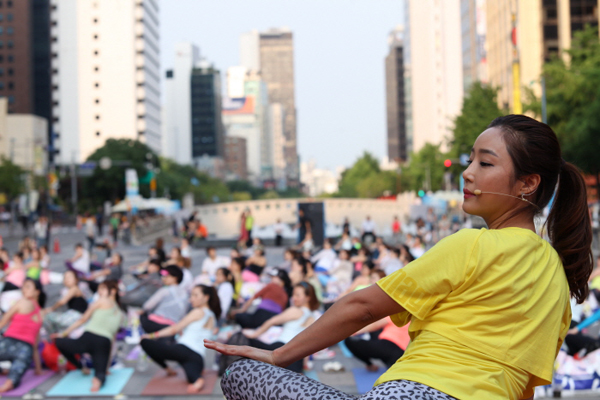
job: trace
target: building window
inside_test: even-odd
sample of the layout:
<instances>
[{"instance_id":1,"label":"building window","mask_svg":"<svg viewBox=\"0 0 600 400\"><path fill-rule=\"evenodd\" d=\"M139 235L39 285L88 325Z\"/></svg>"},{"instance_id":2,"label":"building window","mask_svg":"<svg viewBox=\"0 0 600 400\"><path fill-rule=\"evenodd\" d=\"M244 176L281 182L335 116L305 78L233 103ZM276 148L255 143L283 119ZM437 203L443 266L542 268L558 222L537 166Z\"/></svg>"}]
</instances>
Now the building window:
<instances>
[{"instance_id":1,"label":"building window","mask_svg":"<svg viewBox=\"0 0 600 400\"><path fill-rule=\"evenodd\" d=\"M98 34L96 34L92 37L97 40L99 38Z\"/></svg>"},{"instance_id":2,"label":"building window","mask_svg":"<svg viewBox=\"0 0 600 400\"><path fill-rule=\"evenodd\" d=\"M4 31L3 27L0 26L0 35L2 35Z\"/></svg>"},{"instance_id":3,"label":"building window","mask_svg":"<svg viewBox=\"0 0 600 400\"><path fill-rule=\"evenodd\" d=\"M12 13L8 13L7 16L7 21L13 21L13 15Z\"/></svg>"},{"instance_id":4,"label":"building window","mask_svg":"<svg viewBox=\"0 0 600 400\"><path fill-rule=\"evenodd\" d=\"M4 82L1 82L0 80L0 90L3 90L4 88Z\"/></svg>"},{"instance_id":5,"label":"building window","mask_svg":"<svg viewBox=\"0 0 600 400\"><path fill-rule=\"evenodd\" d=\"M100 134L100 131L96 131L96 136L100 136L101 132Z\"/></svg>"},{"instance_id":6,"label":"building window","mask_svg":"<svg viewBox=\"0 0 600 400\"><path fill-rule=\"evenodd\" d=\"M4 60L4 56L2 55L0 55L0 62L1 64Z\"/></svg>"},{"instance_id":7,"label":"building window","mask_svg":"<svg viewBox=\"0 0 600 400\"><path fill-rule=\"evenodd\" d=\"M13 35L14 33L14 28L12 27L7 27L7 34L9 35Z\"/></svg>"},{"instance_id":8,"label":"building window","mask_svg":"<svg viewBox=\"0 0 600 400\"><path fill-rule=\"evenodd\" d=\"M55 20L51 22L51 26L57 26L57 21Z\"/></svg>"},{"instance_id":9,"label":"building window","mask_svg":"<svg viewBox=\"0 0 600 400\"><path fill-rule=\"evenodd\" d=\"M100 85L97 81L94 86L97 88L99 88Z\"/></svg>"},{"instance_id":10,"label":"building window","mask_svg":"<svg viewBox=\"0 0 600 400\"><path fill-rule=\"evenodd\" d=\"M13 76L14 72L13 68L8 68L7 73L8 71L8 76Z\"/></svg>"},{"instance_id":11,"label":"building window","mask_svg":"<svg viewBox=\"0 0 600 400\"><path fill-rule=\"evenodd\" d=\"M7 57L7 61L10 63L14 62L14 56L12 55L8 55Z\"/></svg>"},{"instance_id":12,"label":"building window","mask_svg":"<svg viewBox=\"0 0 600 400\"><path fill-rule=\"evenodd\" d=\"M3 76L4 74L4 68L0 68L0 76Z\"/></svg>"},{"instance_id":13,"label":"building window","mask_svg":"<svg viewBox=\"0 0 600 400\"><path fill-rule=\"evenodd\" d=\"M93 21L93 23L98 23L98 18L94 18Z\"/></svg>"},{"instance_id":14,"label":"building window","mask_svg":"<svg viewBox=\"0 0 600 400\"><path fill-rule=\"evenodd\" d=\"M3 1L0 1L0 9L3 5Z\"/></svg>"},{"instance_id":15,"label":"building window","mask_svg":"<svg viewBox=\"0 0 600 400\"><path fill-rule=\"evenodd\" d=\"M7 0L7 7L9 7L9 8L13 6L13 2L9 0L8 2Z\"/></svg>"},{"instance_id":16,"label":"building window","mask_svg":"<svg viewBox=\"0 0 600 400\"><path fill-rule=\"evenodd\" d=\"M95 99L95 103L98 104L100 103L100 99Z\"/></svg>"},{"instance_id":17,"label":"building window","mask_svg":"<svg viewBox=\"0 0 600 400\"><path fill-rule=\"evenodd\" d=\"M55 37L52 37L52 42L55 43L59 40L58 39L55 35Z\"/></svg>"},{"instance_id":18,"label":"building window","mask_svg":"<svg viewBox=\"0 0 600 400\"><path fill-rule=\"evenodd\" d=\"M12 40L8 40L10 41L7 41L7 47L11 49L14 48L14 42Z\"/></svg>"},{"instance_id":19,"label":"building window","mask_svg":"<svg viewBox=\"0 0 600 400\"><path fill-rule=\"evenodd\" d=\"M3 21L3 14L0 13L0 21Z\"/></svg>"},{"instance_id":20,"label":"building window","mask_svg":"<svg viewBox=\"0 0 600 400\"><path fill-rule=\"evenodd\" d=\"M9 82L8 84L8 88L9 90L13 90L14 88L14 84L13 82Z\"/></svg>"},{"instance_id":21,"label":"building window","mask_svg":"<svg viewBox=\"0 0 600 400\"><path fill-rule=\"evenodd\" d=\"M99 51L97 50L95 50L94 53L94 55L97 55L95 56L99 55Z\"/></svg>"},{"instance_id":22,"label":"building window","mask_svg":"<svg viewBox=\"0 0 600 400\"><path fill-rule=\"evenodd\" d=\"M96 115L95 118L96 120L100 120L100 115Z\"/></svg>"},{"instance_id":23,"label":"building window","mask_svg":"<svg viewBox=\"0 0 600 400\"><path fill-rule=\"evenodd\" d=\"M8 100L9 104L14 104L15 102L15 97L14 95L10 95L9 97L8 95Z\"/></svg>"},{"instance_id":24,"label":"building window","mask_svg":"<svg viewBox=\"0 0 600 400\"><path fill-rule=\"evenodd\" d=\"M58 58L58 53L52 53L52 58Z\"/></svg>"},{"instance_id":25,"label":"building window","mask_svg":"<svg viewBox=\"0 0 600 400\"><path fill-rule=\"evenodd\" d=\"M94 69L95 72L99 72L99 68L97 65Z\"/></svg>"},{"instance_id":26,"label":"building window","mask_svg":"<svg viewBox=\"0 0 600 400\"><path fill-rule=\"evenodd\" d=\"M3 41L0 41L0 49L3 48L4 44Z\"/></svg>"}]
</instances>

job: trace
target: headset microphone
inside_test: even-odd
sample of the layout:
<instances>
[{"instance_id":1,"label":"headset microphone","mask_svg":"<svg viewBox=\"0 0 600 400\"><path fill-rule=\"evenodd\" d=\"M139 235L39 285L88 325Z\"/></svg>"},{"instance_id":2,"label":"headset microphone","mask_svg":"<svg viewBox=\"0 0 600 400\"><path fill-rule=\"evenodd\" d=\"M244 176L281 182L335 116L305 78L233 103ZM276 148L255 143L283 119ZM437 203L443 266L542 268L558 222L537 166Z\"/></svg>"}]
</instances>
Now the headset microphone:
<instances>
[{"instance_id":1,"label":"headset microphone","mask_svg":"<svg viewBox=\"0 0 600 400\"><path fill-rule=\"evenodd\" d=\"M491 192L484 192L476 188L473 192L476 196L480 196L482 194L492 194L505 196L515 198L521 200L530 204L537 208L539 211L539 206L538 206L524 197L525 193L520 196L521 197L503 193ZM533 194L535 191L534 189L534 192L527 194L529 195Z\"/></svg>"}]
</instances>

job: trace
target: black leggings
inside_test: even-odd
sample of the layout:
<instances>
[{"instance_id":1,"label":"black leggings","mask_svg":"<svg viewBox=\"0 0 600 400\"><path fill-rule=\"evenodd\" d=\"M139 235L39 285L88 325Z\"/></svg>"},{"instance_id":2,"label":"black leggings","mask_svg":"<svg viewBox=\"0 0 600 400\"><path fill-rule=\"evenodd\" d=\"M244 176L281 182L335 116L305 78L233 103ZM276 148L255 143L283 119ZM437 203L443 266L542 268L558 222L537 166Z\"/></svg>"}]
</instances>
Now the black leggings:
<instances>
[{"instance_id":1,"label":"black leggings","mask_svg":"<svg viewBox=\"0 0 600 400\"><path fill-rule=\"evenodd\" d=\"M59 351L64 355L67 360L73 364L76 368L81 369L83 364L75 357L78 354L88 353L91 357L94 370L94 375L103 385L106 379L107 369L111 353L112 342L107 338L90 332L84 332L82 336L76 339L61 338L57 338L55 343Z\"/></svg>"},{"instance_id":2,"label":"black leggings","mask_svg":"<svg viewBox=\"0 0 600 400\"><path fill-rule=\"evenodd\" d=\"M272 351L281 347L284 346L284 342L276 342L269 344L263 342L256 339L249 339L249 345L256 348L268 350ZM301 373L303 372L303 360L299 360L288 366L286 369L294 372Z\"/></svg>"},{"instance_id":3,"label":"black leggings","mask_svg":"<svg viewBox=\"0 0 600 400\"><path fill-rule=\"evenodd\" d=\"M235 314L235 321L244 329L255 329L261 326L265 322L272 317L279 314L263 309L259 309L253 314L245 313Z\"/></svg>"},{"instance_id":4,"label":"black leggings","mask_svg":"<svg viewBox=\"0 0 600 400\"><path fill-rule=\"evenodd\" d=\"M202 376L202 372L204 368L204 362L202 356L186 346L182 344L170 344L160 341L148 339L141 340L141 346L148 356L155 362L165 370L167 367L166 360L170 360L178 362L184 370L189 383L194 383Z\"/></svg>"},{"instance_id":5,"label":"black leggings","mask_svg":"<svg viewBox=\"0 0 600 400\"><path fill-rule=\"evenodd\" d=\"M583 349L585 349L587 354L599 348L600 348L600 339L596 339L586 335L581 332L574 334L568 334L565 338L565 343L568 348L568 354L573 356ZM577 322L571 321L570 328L577 326Z\"/></svg>"},{"instance_id":6,"label":"black leggings","mask_svg":"<svg viewBox=\"0 0 600 400\"><path fill-rule=\"evenodd\" d=\"M160 324L149 319L149 317L147 313L145 313L140 316L140 323L143 329L146 333L153 333L158 331L169 326L169 325L164 324Z\"/></svg>"},{"instance_id":7,"label":"black leggings","mask_svg":"<svg viewBox=\"0 0 600 400\"><path fill-rule=\"evenodd\" d=\"M381 340L378 338L380 331L371 333L371 340L364 340L354 337L347 338L344 342L347 347L352 353L357 358L369 366L372 365L371 359L379 359L383 361L387 368L391 367L405 352L393 342L386 340Z\"/></svg>"}]
</instances>

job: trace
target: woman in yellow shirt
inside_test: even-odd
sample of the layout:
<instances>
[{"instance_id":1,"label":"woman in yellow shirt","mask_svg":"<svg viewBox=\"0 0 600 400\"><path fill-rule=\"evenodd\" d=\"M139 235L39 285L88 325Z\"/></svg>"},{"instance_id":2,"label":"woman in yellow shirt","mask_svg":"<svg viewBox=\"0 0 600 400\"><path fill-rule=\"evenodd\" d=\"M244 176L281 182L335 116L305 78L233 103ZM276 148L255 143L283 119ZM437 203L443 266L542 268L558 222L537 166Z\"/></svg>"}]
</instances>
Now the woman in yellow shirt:
<instances>
[{"instance_id":1,"label":"woman in yellow shirt","mask_svg":"<svg viewBox=\"0 0 600 400\"><path fill-rule=\"evenodd\" d=\"M495 119L476 141L471 152L469 166L463 173L465 183L463 208L466 213L481 216L489 228L479 230L465 229L444 239L417 260L373 285L342 298L312 325L283 347L272 352L246 347L227 346L207 341L206 346L224 353L251 358L233 363L222 379L223 392L229 400L240 399L297 398L298 393L318 393L320 398L347 399L355 398L332 388L299 376L291 376L276 366L284 366L342 340L368 324L389 315L399 327L410 321L411 342L403 356L379 378L374 388L360 399L406 398L423 399L532 399L535 386L551 382L553 362L569 327L570 319L569 295L581 303L588 295L587 280L593 268L591 252L592 233L587 206L585 183L576 167L564 161L556 135L547 125L521 115L510 115ZM546 242L535 233L534 218L554 197L547 223L550 242Z\"/></svg>"}]
</instances>

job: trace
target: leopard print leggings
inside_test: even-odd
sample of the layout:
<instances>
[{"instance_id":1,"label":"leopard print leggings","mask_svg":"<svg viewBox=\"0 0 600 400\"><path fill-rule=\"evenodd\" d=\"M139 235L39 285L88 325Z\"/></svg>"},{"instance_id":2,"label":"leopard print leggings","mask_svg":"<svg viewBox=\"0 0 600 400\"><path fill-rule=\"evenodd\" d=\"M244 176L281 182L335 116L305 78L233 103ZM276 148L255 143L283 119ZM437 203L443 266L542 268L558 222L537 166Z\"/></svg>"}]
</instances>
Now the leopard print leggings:
<instances>
[{"instance_id":1,"label":"leopard print leggings","mask_svg":"<svg viewBox=\"0 0 600 400\"><path fill-rule=\"evenodd\" d=\"M230 365L222 377L221 386L225 397L229 400L271 400L275 399L296 400L378 400L382 399L403 400L456 400L455 398L430 387L416 382L402 380L386 382L375 387L364 395L358 397L344 393L336 389L313 380L301 374L250 359L242 359Z\"/></svg>"}]
</instances>

